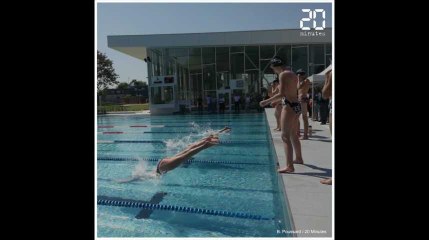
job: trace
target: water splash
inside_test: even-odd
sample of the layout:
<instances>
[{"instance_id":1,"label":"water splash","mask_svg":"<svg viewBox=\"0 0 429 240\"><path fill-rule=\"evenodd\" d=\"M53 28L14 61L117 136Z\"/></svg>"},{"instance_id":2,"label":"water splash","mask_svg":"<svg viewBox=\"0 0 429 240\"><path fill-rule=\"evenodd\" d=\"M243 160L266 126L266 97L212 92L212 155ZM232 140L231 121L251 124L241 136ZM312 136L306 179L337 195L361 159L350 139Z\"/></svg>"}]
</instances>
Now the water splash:
<instances>
[{"instance_id":1,"label":"water splash","mask_svg":"<svg viewBox=\"0 0 429 240\"><path fill-rule=\"evenodd\" d=\"M149 167L148 161L144 160L139 157L136 158L140 160L139 161L136 165L132 171L131 176L133 177L126 179L122 179L114 180L118 183L126 183L144 180L146 181L149 180L153 181L156 185L159 181L159 177L156 173L154 168Z\"/></svg>"},{"instance_id":2,"label":"water splash","mask_svg":"<svg viewBox=\"0 0 429 240\"><path fill-rule=\"evenodd\" d=\"M166 150L168 155L173 155L181 151L187 147L187 146L196 141L202 138L206 137L210 135L219 135L218 131L220 130L218 129L214 129L211 127L211 123L208 124L204 126L202 126L194 122L188 122L191 127L191 132L189 135L181 137L177 137L165 140L164 142L166 145ZM225 135L230 135L230 133L221 133Z\"/></svg>"},{"instance_id":3,"label":"water splash","mask_svg":"<svg viewBox=\"0 0 429 240\"><path fill-rule=\"evenodd\" d=\"M153 179L157 178L157 173L156 175L155 169L149 167L148 165L149 165L148 161L145 160L139 157L136 158L140 160L139 161L132 172L132 178L149 179Z\"/></svg>"}]
</instances>

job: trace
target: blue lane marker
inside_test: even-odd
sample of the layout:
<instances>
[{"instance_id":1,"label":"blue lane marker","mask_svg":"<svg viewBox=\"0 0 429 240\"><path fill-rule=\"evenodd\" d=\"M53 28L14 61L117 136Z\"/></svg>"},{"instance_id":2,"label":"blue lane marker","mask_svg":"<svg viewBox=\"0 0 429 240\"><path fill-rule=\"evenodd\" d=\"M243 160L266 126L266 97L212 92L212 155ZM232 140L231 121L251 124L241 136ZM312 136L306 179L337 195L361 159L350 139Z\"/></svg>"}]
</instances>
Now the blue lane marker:
<instances>
[{"instance_id":1,"label":"blue lane marker","mask_svg":"<svg viewBox=\"0 0 429 240\"><path fill-rule=\"evenodd\" d=\"M194 160L194 158L192 158L188 160L187 159L186 163L199 163L220 164L233 164L242 165L240 164L247 165L270 165L268 164L253 162L242 162L228 161L208 160ZM153 162L157 162L161 160L163 158L148 158L118 157L114 157L104 156L102 157L98 157L97 160L102 161L137 161L141 160Z\"/></svg>"},{"instance_id":2,"label":"blue lane marker","mask_svg":"<svg viewBox=\"0 0 429 240\"><path fill-rule=\"evenodd\" d=\"M171 211L200 214L220 216L237 218L257 220L275 220L275 218L265 217L258 215L251 214L247 213L238 213L226 211L211 210L189 207L176 206L160 204L144 203L137 201L131 200L117 201L113 201L108 198L101 196L97 196L97 205L115 206L137 208L149 209L153 210L154 209L167 211Z\"/></svg>"}]
</instances>

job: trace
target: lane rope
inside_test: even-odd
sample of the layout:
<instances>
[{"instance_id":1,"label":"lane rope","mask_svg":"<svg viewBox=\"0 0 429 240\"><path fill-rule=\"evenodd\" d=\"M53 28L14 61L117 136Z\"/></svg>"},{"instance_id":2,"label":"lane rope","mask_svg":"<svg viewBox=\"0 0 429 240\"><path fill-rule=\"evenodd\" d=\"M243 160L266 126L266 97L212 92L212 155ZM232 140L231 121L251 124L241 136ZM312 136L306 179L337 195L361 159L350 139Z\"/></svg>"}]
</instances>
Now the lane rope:
<instances>
[{"instance_id":1,"label":"lane rope","mask_svg":"<svg viewBox=\"0 0 429 240\"><path fill-rule=\"evenodd\" d=\"M247 219L258 220L273 220L276 218L264 217L257 215L246 213L225 211L221 210L211 210L191 207L187 207L171 205L146 203L139 201L132 200L120 201L107 199L99 196L97 198L97 205L113 206L135 208L140 208L154 210L159 210L179 212L199 214L218 216Z\"/></svg>"}]
</instances>

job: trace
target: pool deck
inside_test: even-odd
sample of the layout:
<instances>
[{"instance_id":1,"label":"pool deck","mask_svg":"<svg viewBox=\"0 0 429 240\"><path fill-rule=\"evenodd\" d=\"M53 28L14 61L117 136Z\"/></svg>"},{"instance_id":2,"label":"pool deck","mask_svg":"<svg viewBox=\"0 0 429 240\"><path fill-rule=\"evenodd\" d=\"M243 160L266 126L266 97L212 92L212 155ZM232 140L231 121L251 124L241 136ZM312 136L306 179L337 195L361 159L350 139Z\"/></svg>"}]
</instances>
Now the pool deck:
<instances>
[{"instance_id":1,"label":"pool deck","mask_svg":"<svg viewBox=\"0 0 429 240\"><path fill-rule=\"evenodd\" d=\"M295 164L295 173L291 174L282 174L282 178L284 183L286 197L288 201L297 237L332 237L332 185L321 184L320 180L331 176L332 172L332 146L329 125L320 125L320 122L314 122L309 118L309 124L313 129L313 134L310 140L301 140L303 158L305 165ZM276 127L276 122L273 108L266 108L265 113L271 130L271 134L280 167L282 168L286 166L285 154L280 132L272 130ZM303 127L301 118L301 128Z\"/></svg>"}]
</instances>

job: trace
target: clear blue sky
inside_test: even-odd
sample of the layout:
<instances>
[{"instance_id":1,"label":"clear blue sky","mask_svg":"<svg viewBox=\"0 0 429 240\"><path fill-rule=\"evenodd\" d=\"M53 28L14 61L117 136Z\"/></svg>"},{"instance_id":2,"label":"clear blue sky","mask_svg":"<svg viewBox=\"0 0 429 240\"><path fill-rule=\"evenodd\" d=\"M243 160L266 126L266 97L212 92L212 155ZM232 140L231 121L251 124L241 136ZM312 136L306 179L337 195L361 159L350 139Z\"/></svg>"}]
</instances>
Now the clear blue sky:
<instances>
[{"instance_id":1,"label":"clear blue sky","mask_svg":"<svg viewBox=\"0 0 429 240\"><path fill-rule=\"evenodd\" d=\"M107 47L107 35L129 35L152 34L179 33L210 32L277 29L299 29L299 20L306 16L300 9L305 8L314 9L319 8L326 9L326 27L331 27L331 3L326 3L97 3L97 49L106 54L113 61L115 70L119 77L118 81L126 81L134 79L147 81L147 67L145 62Z\"/></svg>"}]
</instances>

